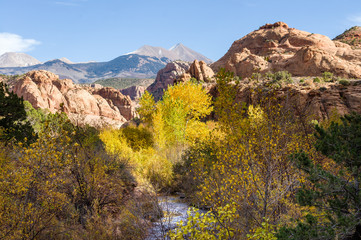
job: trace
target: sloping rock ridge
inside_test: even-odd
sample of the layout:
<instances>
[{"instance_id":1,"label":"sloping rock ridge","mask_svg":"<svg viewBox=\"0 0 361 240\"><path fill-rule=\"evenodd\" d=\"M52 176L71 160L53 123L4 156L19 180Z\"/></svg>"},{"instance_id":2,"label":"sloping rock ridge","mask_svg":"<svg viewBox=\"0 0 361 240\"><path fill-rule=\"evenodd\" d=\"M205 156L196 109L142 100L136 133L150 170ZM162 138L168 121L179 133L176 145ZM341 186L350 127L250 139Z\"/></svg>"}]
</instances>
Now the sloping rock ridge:
<instances>
[{"instance_id":1,"label":"sloping rock ridge","mask_svg":"<svg viewBox=\"0 0 361 240\"><path fill-rule=\"evenodd\" d=\"M318 76L325 72L331 72L340 77L353 78L361 78L361 49L352 49L350 45L337 41L333 41L323 35L310 33L292 28L288 27L286 23L280 22L273 24L267 24L250 33L244 37L234 42L226 54L216 62L211 65L212 69L216 72L221 68L234 72L237 76L248 77L257 72L261 73L281 71L285 70L289 72L294 76Z\"/></svg>"},{"instance_id":2,"label":"sloping rock ridge","mask_svg":"<svg viewBox=\"0 0 361 240\"><path fill-rule=\"evenodd\" d=\"M343 33L334 38L333 40L336 40L348 44L354 48L361 48L361 27L359 26L355 26L347 30Z\"/></svg>"},{"instance_id":3,"label":"sloping rock ridge","mask_svg":"<svg viewBox=\"0 0 361 240\"><path fill-rule=\"evenodd\" d=\"M19 96L30 102L34 108L48 109L52 113L62 111L66 113L71 121L77 124L88 124L92 126L99 127L110 125L118 127L135 116L136 112L129 96L125 96L119 91L113 88L105 87L98 85L79 85L75 84L69 79L59 80L58 76L50 72L43 70L29 72L19 79L13 87L13 91Z\"/></svg>"}]
</instances>

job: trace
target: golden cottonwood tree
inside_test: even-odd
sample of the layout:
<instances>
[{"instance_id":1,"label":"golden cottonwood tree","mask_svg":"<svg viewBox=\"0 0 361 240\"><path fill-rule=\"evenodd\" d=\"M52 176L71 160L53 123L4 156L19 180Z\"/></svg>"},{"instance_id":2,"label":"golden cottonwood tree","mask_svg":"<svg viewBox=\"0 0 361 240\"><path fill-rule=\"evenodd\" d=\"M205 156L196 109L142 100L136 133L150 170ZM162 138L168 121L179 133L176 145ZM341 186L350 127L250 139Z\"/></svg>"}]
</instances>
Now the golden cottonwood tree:
<instances>
[{"instance_id":1,"label":"golden cottonwood tree","mask_svg":"<svg viewBox=\"0 0 361 240\"><path fill-rule=\"evenodd\" d=\"M162 100L155 103L153 97L149 93L145 93L140 100L140 106L138 110L141 119L145 127L149 129L153 135L153 142L152 146L140 147L138 152L129 148L127 140L129 134L124 133L129 127L119 130L103 130L100 136L106 146L107 151L114 153L119 152L124 157L128 157L130 162L135 168L137 175L140 176L159 188L162 188L170 184L173 176L172 170L174 164L180 160L184 150L199 138L208 137L209 131L207 125L200 120L212 112L211 98L202 87L202 85L192 82L185 82L169 87L164 93Z\"/></svg>"},{"instance_id":2,"label":"golden cottonwood tree","mask_svg":"<svg viewBox=\"0 0 361 240\"><path fill-rule=\"evenodd\" d=\"M164 126L165 134L168 142L172 144L179 143L185 143L188 141L186 137L188 129L195 125L202 118L210 114L213 108L211 105L211 97L202 87L202 85L191 81L182 83L169 87L165 93L162 100L157 103L157 111L159 108L163 116L163 122L159 121L153 122L153 126L159 124Z\"/></svg>"}]
</instances>

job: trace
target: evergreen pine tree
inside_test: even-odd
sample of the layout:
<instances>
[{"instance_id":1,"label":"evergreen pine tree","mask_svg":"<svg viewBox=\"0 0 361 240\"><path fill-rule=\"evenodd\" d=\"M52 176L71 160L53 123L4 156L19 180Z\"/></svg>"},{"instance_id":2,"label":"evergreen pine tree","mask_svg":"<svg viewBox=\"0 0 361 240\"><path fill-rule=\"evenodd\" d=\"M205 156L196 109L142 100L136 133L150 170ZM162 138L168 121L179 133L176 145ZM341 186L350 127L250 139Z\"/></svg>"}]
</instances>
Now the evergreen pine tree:
<instances>
[{"instance_id":1,"label":"evergreen pine tree","mask_svg":"<svg viewBox=\"0 0 361 240\"><path fill-rule=\"evenodd\" d=\"M24 107L23 98L19 98L14 92L10 92L6 84L0 82L0 128L2 132L0 136L0 139L5 140L6 143L13 139L16 141L20 141L22 142L29 143L36 139L36 136L32 127L26 119L27 115Z\"/></svg>"},{"instance_id":2,"label":"evergreen pine tree","mask_svg":"<svg viewBox=\"0 0 361 240\"><path fill-rule=\"evenodd\" d=\"M341 118L343 124L332 123L330 127L326 129L316 125L316 149L335 162L337 167L331 170L327 170L319 165L315 165L307 155L303 153L294 154L292 158L300 169L304 171L308 176L309 184L303 186L301 190L297 192L297 200L301 205L310 206L314 206L323 213L323 217L322 221L309 213L304 221L299 222L295 228L289 228L285 227L281 228L278 234L278 239L361 239L361 115L354 113Z\"/></svg>"}]
</instances>

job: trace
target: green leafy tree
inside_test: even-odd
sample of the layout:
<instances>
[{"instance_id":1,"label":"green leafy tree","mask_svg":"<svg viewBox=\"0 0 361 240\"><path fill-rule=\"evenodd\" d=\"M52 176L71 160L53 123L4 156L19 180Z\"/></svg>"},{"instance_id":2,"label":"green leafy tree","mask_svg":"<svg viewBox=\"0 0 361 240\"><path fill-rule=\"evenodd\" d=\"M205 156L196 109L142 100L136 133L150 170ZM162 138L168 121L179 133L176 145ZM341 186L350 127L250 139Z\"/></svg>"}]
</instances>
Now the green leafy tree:
<instances>
[{"instance_id":1,"label":"green leafy tree","mask_svg":"<svg viewBox=\"0 0 361 240\"><path fill-rule=\"evenodd\" d=\"M35 132L39 132L42 126L42 124L46 119L48 111L47 109L43 109L39 108L40 109L35 109L31 104L30 102L26 101L24 101L24 105L27 116L27 121L29 121Z\"/></svg>"},{"instance_id":2,"label":"green leafy tree","mask_svg":"<svg viewBox=\"0 0 361 240\"><path fill-rule=\"evenodd\" d=\"M20 98L14 93L9 91L7 85L0 82L0 128L3 128L2 134L0 137L7 142L13 139L24 142L29 143L36 139L33 128L30 124L26 119L27 116L22 98Z\"/></svg>"},{"instance_id":3,"label":"green leafy tree","mask_svg":"<svg viewBox=\"0 0 361 240\"><path fill-rule=\"evenodd\" d=\"M342 117L342 124L333 122L327 129L316 125L316 149L324 155L332 160L334 164L334 168L329 170L322 166L314 163L305 153L301 152L292 155L292 158L296 163L299 169L303 170L308 176L309 183L306 182L298 192L297 197L298 202L302 205L309 206L314 206L319 210L319 214L316 216L308 214L305 220L301 220L294 228L285 227L281 228L278 234L279 239L361 239L361 146L361 115L353 114Z\"/></svg>"}]
</instances>

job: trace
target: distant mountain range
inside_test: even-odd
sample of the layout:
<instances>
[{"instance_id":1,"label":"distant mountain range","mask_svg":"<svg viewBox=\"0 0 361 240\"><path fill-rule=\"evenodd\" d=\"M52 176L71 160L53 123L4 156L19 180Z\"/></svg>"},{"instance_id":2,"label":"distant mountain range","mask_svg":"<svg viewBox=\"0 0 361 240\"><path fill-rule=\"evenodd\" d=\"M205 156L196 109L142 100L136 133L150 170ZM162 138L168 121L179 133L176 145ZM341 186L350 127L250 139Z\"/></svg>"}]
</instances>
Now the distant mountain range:
<instances>
[{"instance_id":1,"label":"distant mountain range","mask_svg":"<svg viewBox=\"0 0 361 240\"><path fill-rule=\"evenodd\" d=\"M99 79L114 78L154 78L158 71L163 68L169 62L179 59L186 61L202 60L210 64L211 60L193 50L188 48L181 44L178 44L169 50L160 47L144 46L135 51L119 57L107 62L98 62L74 63L66 58L52 60L42 63L36 59L24 53L6 53L0 56L0 74L11 75L16 75L23 74L32 70L45 70L50 71L58 75L61 79L66 78L70 78L76 83L90 83Z\"/></svg>"},{"instance_id":2,"label":"distant mountain range","mask_svg":"<svg viewBox=\"0 0 361 240\"><path fill-rule=\"evenodd\" d=\"M59 75L60 79L68 78L72 79L75 83L90 83L103 78L127 77L136 78L145 78L154 77L160 69L161 69L171 60L167 58L161 58L161 59L154 57L144 56L133 54L128 55L124 55L107 62L76 63L72 64L67 63L59 59L48 61L44 63L26 67L14 67L0 68L0 74L11 75L16 75L23 74L32 70L46 70Z\"/></svg>"}]
</instances>

